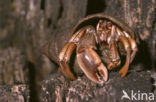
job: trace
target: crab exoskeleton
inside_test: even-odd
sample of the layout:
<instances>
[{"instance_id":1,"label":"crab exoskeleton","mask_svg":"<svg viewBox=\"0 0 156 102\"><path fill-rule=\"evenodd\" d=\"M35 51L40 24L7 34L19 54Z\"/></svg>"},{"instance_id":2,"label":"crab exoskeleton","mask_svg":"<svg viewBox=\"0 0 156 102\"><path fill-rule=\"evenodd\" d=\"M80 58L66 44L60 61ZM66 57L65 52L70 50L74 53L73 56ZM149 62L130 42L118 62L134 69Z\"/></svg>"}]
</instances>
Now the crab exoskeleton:
<instances>
[{"instance_id":1,"label":"crab exoskeleton","mask_svg":"<svg viewBox=\"0 0 156 102\"><path fill-rule=\"evenodd\" d=\"M135 40L135 35L133 31L124 23L117 19L111 16L102 14L96 14L87 17L81 20L74 28L72 32L72 36L62 49L59 55L59 62L61 70L66 77L71 80L75 80L77 78L76 77L71 70L69 64L69 62L73 52L74 52L76 48L76 56L77 62L79 66L86 76L91 80L97 83L102 83L108 79L108 70L110 70L120 66L121 62L121 60L120 56L125 55L126 59L125 63L119 72L123 78L126 74L127 74L129 66L129 65L133 60L135 56L138 49L137 44ZM122 50L123 50L127 53L126 54L122 54ZM100 52L102 53L97 53Z\"/></svg>"}]
</instances>

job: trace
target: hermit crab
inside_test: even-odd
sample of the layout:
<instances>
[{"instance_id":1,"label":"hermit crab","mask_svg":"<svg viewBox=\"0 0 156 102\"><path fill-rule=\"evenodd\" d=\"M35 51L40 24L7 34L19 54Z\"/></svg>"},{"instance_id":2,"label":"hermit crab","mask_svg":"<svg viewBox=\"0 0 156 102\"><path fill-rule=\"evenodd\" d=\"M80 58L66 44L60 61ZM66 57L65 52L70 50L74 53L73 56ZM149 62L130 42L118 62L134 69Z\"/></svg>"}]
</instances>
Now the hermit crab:
<instances>
[{"instance_id":1,"label":"hermit crab","mask_svg":"<svg viewBox=\"0 0 156 102\"><path fill-rule=\"evenodd\" d=\"M88 78L94 82L98 83L102 83L108 79L108 70L111 70L117 67L121 67L120 71L119 69L119 75L120 73L122 78L123 77L127 74L130 63L132 62L135 56L138 49L137 46L136 36L134 32L127 26L127 24L117 18L114 17L109 15L99 14L95 14L86 17L79 21L73 29L71 33L72 36L70 37L68 41L62 48L58 56L58 61L61 71L68 79L72 80L76 80L76 75L71 65L69 64L74 53L76 54L74 58L75 58L77 63L79 67L82 71ZM125 55L125 61L124 61L120 58ZM124 62L123 66L120 66L122 61Z\"/></svg>"}]
</instances>

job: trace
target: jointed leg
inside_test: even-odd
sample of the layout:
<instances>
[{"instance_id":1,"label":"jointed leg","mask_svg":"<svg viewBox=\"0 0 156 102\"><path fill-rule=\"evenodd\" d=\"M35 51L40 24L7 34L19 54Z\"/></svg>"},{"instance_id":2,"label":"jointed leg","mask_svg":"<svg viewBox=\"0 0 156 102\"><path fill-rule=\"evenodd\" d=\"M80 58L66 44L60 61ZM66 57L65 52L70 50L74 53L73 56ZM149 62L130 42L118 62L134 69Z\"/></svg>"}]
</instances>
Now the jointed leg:
<instances>
[{"instance_id":1,"label":"jointed leg","mask_svg":"<svg viewBox=\"0 0 156 102\"><path fill-rule=\"evenodd\" d=\"M130 62L130 52L131 50L127 39L125 38L127 37L121 36L120 36L119 40L120 38L120 40L123 44L127 53L126 57L126 61L123 67L122 68L121 70L120 68L119 75L120 73L123 78L126 74L127 74Z\"/></svg>"},{"instance_id":2,"label":"jointed leg","mask_svg":"<svg viewBox=\"0 0 156 102\"><path fill-rule=\"evenodd\" d=\"M61 71L68 79L72 80L76 80L76 78L73 73L72 73L68 64L70 63L68 63L73 52L77 45L77 43L81 38L84 34L84 32L85 28L84 28L82 29L81 29L77 32L76 32L65 46L64 46L59 55L59 62L61 70Z\"/></svg>"},{"instance_id":3,"label":"jointed leg","mask_svg":"<svg viewBox=\"0 0 156 102\"><path fill-rule=\"evenodd\" d=\"M133 52L132 52L131 56L130 60L131 58L130 62L132 62L135 56L137 51L138 51L137 45L134 39L130 37L128 33L124 32L125 36L128 38L131 48Z\"/></svg>"},{"instance_id":4,"label":"jointed leg","mask_svg":"<svg viewBox=\"0 0 156 102\"><path fill-rule=\"evenodd\" d=\"M108 69L110 70L120 65L121 61L120 62L120 57L116 46L116 42L112 42L110 45L109 55L111 60L111 61L107 66Z\"/></svg>"},{"instance_id":5,"label":"jointed leg","mask_svg":"<svg viewBox=\"0 0 156 102\"><path fill-rule=\"evenodd\" d=\"M137 45L134 39L132 38L131 37L128 33L124 31L122 32L118 29L117 28L117 32L120 37L119 39L123 44L127 53L126 57L126 61L125 64L119 72L122 76L123 78L125 76L128 70L129 65L133 60L135 56L138 49L137 50ZM131 52L132 49L132 54Z\"/></svg>"},{"instance_id":6,"label":"jointed leg","mask_svg":"<svg viewBox=\"0 0 156 102\"><path fill-rule=\"evenodd\" d=\"M68 62L70 58L72 53L76 47L76 44L72 43L67 43L60 53L59 58L60 61L59 62L61 70L61 71L68 79L72 80L76 80L76 78L71 71L69 66L68 63Z\"/></svg>"},{"instance_id":7,"label":"jointed leg","mask_svg":"<svg viewBox=\"0 0 156 102\"><path fill-rule=\"evenodd\" d=\"M116 34L115 28L116 28L113 24L111 28L111 32L110 35L111 33L110 37L108 37L107 41L109 45L109 57L111 61L110 62L107 66L108 69L110 70L120 65L121 61L120 62L120 57L118 51L116 41L117 38L115 34Z\"/></svg>"}]
</instances>

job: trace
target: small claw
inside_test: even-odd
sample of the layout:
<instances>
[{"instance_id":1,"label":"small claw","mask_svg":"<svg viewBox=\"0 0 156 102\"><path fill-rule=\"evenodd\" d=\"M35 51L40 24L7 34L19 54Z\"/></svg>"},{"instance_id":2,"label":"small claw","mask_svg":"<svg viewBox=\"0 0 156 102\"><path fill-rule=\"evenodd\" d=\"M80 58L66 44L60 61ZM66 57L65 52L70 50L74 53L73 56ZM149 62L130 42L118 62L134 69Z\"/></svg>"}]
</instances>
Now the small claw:
<instances>
[{"instance_id":1,"label":"small claw","mask_svg":"<svg viewBox=\"0 0 156 102\"><path fill-rule=\"evenodd\" d=\"M102 82L107 81L108 77L108 73L106 68L103 63L102 63L100 58L97 54L93 49L94 48L89 47L91 48L79 48L77 52L77 60L80 67L87 77L91 80L97 83L104 83ZM100 79L102 78L103 80Z\"/></svg>"}]
</instances>

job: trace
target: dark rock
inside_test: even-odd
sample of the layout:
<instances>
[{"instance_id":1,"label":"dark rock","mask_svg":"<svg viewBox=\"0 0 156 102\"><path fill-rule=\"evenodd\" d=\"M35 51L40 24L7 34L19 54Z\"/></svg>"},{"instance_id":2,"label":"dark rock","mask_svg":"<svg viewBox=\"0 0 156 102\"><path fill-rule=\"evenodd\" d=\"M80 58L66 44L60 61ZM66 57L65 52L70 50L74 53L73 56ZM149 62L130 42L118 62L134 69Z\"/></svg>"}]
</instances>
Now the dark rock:
<instances>
[{"instance_id":1,"label":"dark rock","mask_svg":"<svg viewBox=\"0 0 156 102\"><path fill-rule=\"evenodd\" d=\"M41 98L42 102L57 101L59 100L59 102L65 101L70 102L84 102L88 101L95 102L104 102L102 101L109 102L114 102L127 101L131 102L131 100L130 100L125 99L121 100L123 93L122 91L125 90L130 96L132 90L136 93L140 92L141 93L148 93L152 92L152 88L153 88L150 75L152 73L145 71L141 72L132 72L128 74L125 78L121 78L119 74L116 72L111 72L110 75L109 80L102 85L96 84L91 81L86 77L84 76L74 81L70 82L61 74L55 74L51 76L47 79L43 81L42 85Z\"/></svg>"},{"instance_id":2,"label":"dark rock","mask_svg":"<svg viewBox=\"0 0 156 102\"><path fill-rule=\"evenodd\" d=\"M20 84L22 85L10 85L0 86L0 102L28 102L29 100L29 94L28 87L27 86L23 84L24 85Z\"/></svg>"},{"instance_id":3,"label":"dark rock","mask_svg":"<svg viewBox=\"0 0 156 102\"><path fill-rule=\"evenodd\" d=\"M91 81L85 76L80 77L76 80L74 81L70 81L65 78L61 73L56 73L50 76L45 80L42 83L41 94L40 98L41 102L55 102L53 101L61 102L65 102L63 101L70 102L87 102L85 101L92 102L122 102L131 102L133 101L131 100L126 99L120 100L123 95L123 89L131 98L131 92L134 91L134 93L137 93L136 98L139 93L152 93L156 94L156 91L153 92L152 80L151 75L152 74L153 79L155 75L153 72L153 74L149 71L143 71L141 72L132 72L128 74L125 78L121 78L120 75L116 72L110 72L109 79L108 81L103 84L97 84ZM28 86L23 84L19 85L9 85L1 86L0 89L0 102L28 102L29 100L29 93ZM148 100L141 100L141 102L146 102L150 100Z\"/></svg>"}]
</instances>

